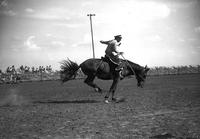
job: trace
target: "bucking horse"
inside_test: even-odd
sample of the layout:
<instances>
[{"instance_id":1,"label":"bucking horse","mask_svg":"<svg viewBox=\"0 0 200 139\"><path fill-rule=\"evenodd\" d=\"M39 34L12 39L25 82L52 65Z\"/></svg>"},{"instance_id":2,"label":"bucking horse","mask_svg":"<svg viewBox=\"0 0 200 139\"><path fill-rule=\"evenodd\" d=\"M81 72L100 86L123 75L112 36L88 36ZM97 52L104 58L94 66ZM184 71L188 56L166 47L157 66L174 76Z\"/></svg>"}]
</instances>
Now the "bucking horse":
<instances>
[{"instance_id":1,"label":"bucking horse","mask_svg":"<svg viewBox=\"0 0 200 139\"><path fill-rule=\"evenodd\" d=\"M117 85L121 79L118 72L114 69L118 66L112 62L111 61L104 58L98 59L92 58L86 60L79 65L75 62L71 61L70 59L64 60L61 63L60 69L61 67L60 76L61 80L63 83L70 80L75 79L75 77L76 77L79 67L82 71L87 77L84 81L86 84L92 87L98 92L102 92L102 89L93 82L95 78L96 77L103 80L113 80L112 84L109 91L106 93L105 97L105 101L106 103L110 102L108 100L111 93L112 101L117 101L117 98L114 97L115 92L117 87ZM123 68L122 73L123 77L126 77L131 75L135 75L137 82L137 86L142 88L146 79L149 68L146 66L144 67L125 59L121 59L121 63Z\"/></svg>"}]
</instances>

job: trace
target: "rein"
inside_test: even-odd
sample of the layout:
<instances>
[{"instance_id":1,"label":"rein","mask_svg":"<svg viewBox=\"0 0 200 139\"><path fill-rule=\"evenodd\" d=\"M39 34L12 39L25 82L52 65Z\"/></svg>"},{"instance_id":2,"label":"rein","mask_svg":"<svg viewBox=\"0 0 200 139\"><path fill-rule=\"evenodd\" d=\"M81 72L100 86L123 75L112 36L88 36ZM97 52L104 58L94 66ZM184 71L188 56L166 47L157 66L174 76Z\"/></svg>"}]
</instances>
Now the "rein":
<instances>
[{"instance_id":1,"label":"rein","mask_svg":"<svg viewBox=\"0 0 200 139\"><path fill-rule=\"evenodd\" d=\"M135 76L136 76L136 74L129 62L125 59L123 55L121 55L123 59L124 59L126 63L131 69Z\"/></svg>"},{"instance_id":2,"label":"rein","mask_svg":"<svg viewBox=\"0 0 200 139\"><path fill-rule=\"evenodd\" d=\"M137 80L137 76L138 76L143 80L144 80L141 76L136 74L129 62L127 61L123 55L121 55L123 59L124 59L126 63L131 69L131 70L134 74Z\"/></svg>"}]
</instances>

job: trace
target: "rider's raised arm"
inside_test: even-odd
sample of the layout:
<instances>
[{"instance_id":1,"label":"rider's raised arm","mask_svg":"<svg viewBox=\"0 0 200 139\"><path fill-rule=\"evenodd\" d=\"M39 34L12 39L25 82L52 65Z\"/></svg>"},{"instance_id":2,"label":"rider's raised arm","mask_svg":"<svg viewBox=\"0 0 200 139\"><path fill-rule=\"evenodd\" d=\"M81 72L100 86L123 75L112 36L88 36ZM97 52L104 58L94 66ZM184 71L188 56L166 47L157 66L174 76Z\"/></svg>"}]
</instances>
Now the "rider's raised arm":
<instances>
[{"instance_id":1,"label":"rider's raised arm","mask_svg":"<svg viewBox=\"0 0 200 139\"><path fill-rule=\"evenodd\" d=\"M109 41L102 41L101 39L100 43L104 44L108 44L107 45L111 43L110 39Z\"/></svg>"}]
</instances>

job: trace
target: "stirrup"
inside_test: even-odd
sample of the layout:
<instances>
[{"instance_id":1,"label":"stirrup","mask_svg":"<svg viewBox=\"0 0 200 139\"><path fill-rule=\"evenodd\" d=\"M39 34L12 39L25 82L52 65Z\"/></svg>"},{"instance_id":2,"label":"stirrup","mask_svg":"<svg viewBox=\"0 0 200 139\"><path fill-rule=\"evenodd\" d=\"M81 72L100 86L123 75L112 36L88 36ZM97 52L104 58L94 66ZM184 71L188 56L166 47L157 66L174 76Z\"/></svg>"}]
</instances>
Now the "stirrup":
<instances>
[{"instance_id":1,"label":"stirrup","mask_svg":"<svg viewBox=\"0 0 200 139\"><path fill-rule=\"evenodd\" d=\"M124 77L122 73L122 71L119 72L120 79L123 79Z\"/></svg>"}]
</instances>

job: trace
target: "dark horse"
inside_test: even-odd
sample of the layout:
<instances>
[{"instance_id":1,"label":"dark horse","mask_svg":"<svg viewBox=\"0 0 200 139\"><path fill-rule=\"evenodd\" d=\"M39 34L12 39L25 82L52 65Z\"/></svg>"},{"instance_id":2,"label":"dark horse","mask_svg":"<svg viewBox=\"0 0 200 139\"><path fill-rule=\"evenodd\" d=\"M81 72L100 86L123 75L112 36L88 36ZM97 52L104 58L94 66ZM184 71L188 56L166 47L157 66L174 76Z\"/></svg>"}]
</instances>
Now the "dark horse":
<instances>
[{"instance_id":1,"label":"dark horse","mask_svg":"<svg viewBox=\"0 0 200 139\"><path fill-rule=\"evenodd\" d=\"M67 81L75 78L78 70L80 67L82 71L87 77L84 82L95 89L95 91L102 92L101 88L96 85L93 81L94 81L95 77L98 77L99 79L108 80L113 80L113 82L108 93L106 94L105 99L107 102L111 92L112 94L112 101L116 100L116 98L114 98L114 94L117 87L118 82L120 81L120 77L118 72L115 69L117 65L116 65L109 60L108 60L104 59L88 59L79 65L76 63L68 59L61 62L61 72L60 76L63 83ZM126 60L121 60L123 68L122 73L124 77L132 75L136 75L135 76L137 80L137 86L139 87L143 87L149 68L146 67L148 66L143 67L130 61Z\"/></svg>"}]
</instances>

